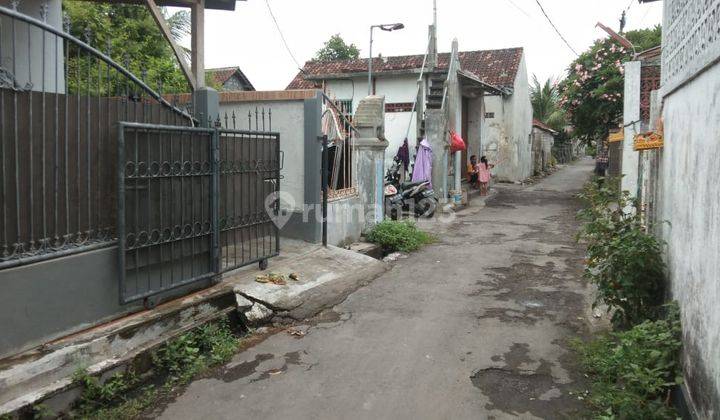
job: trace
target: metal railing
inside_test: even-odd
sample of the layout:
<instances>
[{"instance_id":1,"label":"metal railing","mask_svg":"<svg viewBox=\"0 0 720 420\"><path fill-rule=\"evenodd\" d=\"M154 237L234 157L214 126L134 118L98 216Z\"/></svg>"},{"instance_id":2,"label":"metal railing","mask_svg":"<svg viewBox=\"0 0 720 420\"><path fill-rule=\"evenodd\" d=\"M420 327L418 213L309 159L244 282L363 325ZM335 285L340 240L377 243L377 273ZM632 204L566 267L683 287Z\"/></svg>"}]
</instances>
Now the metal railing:
<instances>
[{"instance_id":1,"label":"metal railing","mask_svg":"<svg viewBox=\"0 0 720 420\"><path fill-rule=\"evenodd\" d=\"M0 6L0 268L6 268L111 245L116 241L116 185L113 181L117 166L117 121L124 121L193 126L191 112L170 103L161 94L162 88L152 89L143 76L139 77L128 71L129 56L122 65L111 58L111 51L102 52L91 46L92 33L86 32L84 41L70 35L70 22L65 18L62 29L48 23L48 9L46 4L38 12L39 19L18 11L19 1L12 1L12 9Z\"/></svg>"}]
</instances>

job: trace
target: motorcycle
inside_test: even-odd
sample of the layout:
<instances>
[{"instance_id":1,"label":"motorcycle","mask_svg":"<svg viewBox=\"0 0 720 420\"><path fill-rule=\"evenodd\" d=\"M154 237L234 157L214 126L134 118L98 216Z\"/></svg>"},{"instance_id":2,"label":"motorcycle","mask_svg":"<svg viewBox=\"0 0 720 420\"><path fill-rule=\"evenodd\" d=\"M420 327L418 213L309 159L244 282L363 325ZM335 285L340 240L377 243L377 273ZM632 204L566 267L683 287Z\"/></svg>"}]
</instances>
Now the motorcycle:
<instances>
[{"instance_id":1,"label":"motorcycle","mask_svg":"<svg viewBox=\"0 0 720 420\"><path fill-rule=\"evenodd\" d=\"M438 204L435 194L428 181L408 182L400 182L400 170L402 163L396 159L393 164L386 173L384 190L386 213L394 220L398 218L402 211L412 210L416 216L429 218L433 216L437 208Z\"/></svg>"}]
</instances>

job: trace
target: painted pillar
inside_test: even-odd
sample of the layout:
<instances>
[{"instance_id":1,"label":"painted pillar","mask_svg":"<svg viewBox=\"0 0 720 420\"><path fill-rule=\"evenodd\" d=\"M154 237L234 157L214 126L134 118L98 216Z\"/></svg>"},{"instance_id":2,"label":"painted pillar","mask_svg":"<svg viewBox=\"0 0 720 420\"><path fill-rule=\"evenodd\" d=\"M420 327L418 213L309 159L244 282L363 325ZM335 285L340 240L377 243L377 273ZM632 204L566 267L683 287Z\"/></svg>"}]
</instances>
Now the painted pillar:
<instances>
[{"instance_id":1,"label":"painted pillar","mask_svg":"<svg viewBox=\"0 0 720 420\"><path fill-rule=\"evenodd\" d=\"M64 62L64 47L62 39L39 28L19 20L2 17L0 27L0 65L12 74L16 85L23 89L29 86L31 90L38 91L65 93ZM62 0L23 0L16 6L19 12L45 23L59 30L63 30L62 15ZM8 0L0 0L0 6L12 9L12 2ZM15 46L15 52L13 57L13 42ZM43 10L45 3L48 8ZM15 28L13 32L13 20Z\"/></svg>"},{"instance_id":2,"label":"painted pillar","mask_svg":"<svg viewBox=\"0 0 720 420\"><path fill-rule=\"evenodd\" d=\"M624 113L623 117L624 135L622 165L621 169L623 176L621 184L623 190L629 191L631 197L636 197L638 192L639 160L639 153L633 150L634 136L640 132L641 128L640 115L641 71L641 62L637 61L634 61L625 63L624 99Z\"/></svg>"},{"instance_id":3,"label":"painted pillar","mask_svg":"<svg viewBox=\"0 0 720 420\"><path fill-rule=\"evenodd\" d=\"M384 188L384 167L385 151L389 144L384 137L385 111L385 96L368 96L360 101L354 115L354 122L358 131L353 139L352 145L355 158L355 165L354 169L360 201L363 205L364 221L363 231L368 231L377 223L383 220Z\"/></svg>"},{"instance_id":4,"label":"painted pillar","mask_svg":"<svg viewBox=\"0 0 720 420\"><path fill-rule=\"evenodd\" d=\"M207 127L211 126L209 119L213 121L219 117L219 94L215 89L207 87L197 88L193 93L194 115L203 127Z\"/></svg>"}]
</instances>

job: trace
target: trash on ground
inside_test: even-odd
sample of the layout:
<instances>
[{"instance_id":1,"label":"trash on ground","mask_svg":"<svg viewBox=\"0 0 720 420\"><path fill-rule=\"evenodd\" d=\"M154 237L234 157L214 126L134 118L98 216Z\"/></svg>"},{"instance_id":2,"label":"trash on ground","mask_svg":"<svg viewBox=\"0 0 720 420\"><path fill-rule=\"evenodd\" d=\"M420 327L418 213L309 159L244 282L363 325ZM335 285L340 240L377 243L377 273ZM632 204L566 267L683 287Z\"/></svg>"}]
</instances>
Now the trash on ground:
<instances>
[{"instance_id":1,"label":"trash on ground","mask_svg":"<svg viewBox=\"0 0 720 420\"><path fill-rule=\"evenodd\" d=\"M385 258L384 256L383 261L388 262L397 261L395 260L407 258L407 254L405 254L398 252L388 254Z\"/></svg>"},{"instance_id":2,"label":"trash on ground","mask_svg":"<svg viewBox=\"0 0 720 420\"><path fill-rule=\"evenodd\" d=\"M305 333L307 332L291 328L287 330L288 335L289 334L298 337L303 337L307 334Z\"/></svg>"},{"instance_id":3,"label":"trash on ground","mask_svg":"<svg viewBox=\"0 0 720 420\"><path fill-rule=\"evenodd\" d=\"M287 283L284 275L275 273L270 273L256 276L256 282L263 283L271 283L277 285L286 285Z\"/></svg>"},{"instance_id":4,"label":"trash on ground","mask_svg":"<svg viewBox=\"0 0 720 420\"><path fill-rule=\"evenodd\" d=\"M298 273L292 272L289 276L290 279L295 281L299 281L299 277L300 277Z\"/></svg>"}]
</instances>

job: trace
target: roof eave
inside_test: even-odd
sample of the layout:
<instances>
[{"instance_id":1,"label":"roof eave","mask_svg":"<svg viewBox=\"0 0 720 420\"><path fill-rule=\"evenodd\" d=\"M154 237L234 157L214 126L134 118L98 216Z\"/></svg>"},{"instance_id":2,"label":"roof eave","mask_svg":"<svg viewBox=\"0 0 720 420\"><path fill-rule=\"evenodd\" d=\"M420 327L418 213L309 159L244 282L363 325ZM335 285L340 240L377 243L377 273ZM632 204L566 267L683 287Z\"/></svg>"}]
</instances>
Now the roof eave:
<instances>
[{"instance_id":1,"label":"roof eave","mask_svg":"<svg viewBox=\"0 0 720 420\"><path fill-rule=\"evenodd\" d=\"M490 84L483 81L474 74L468 71L462 70L458 70L458 74L470 80L474 83L481 85L485 91L498 95L504 96L512 94L512 92L507 92L507 89Z\"/></svg>"},{"instance_id":2,"label":"roof eave","mask_svg":"<svg viewBox=\"0 0 720 420\"><path fill-rule=\"evenodd\" d=\"M317 80L315 81L338 79L344 79L356 77L368 77L368 71L362 71L360 72L330 73L324 74L303 74L303 78L306 80ZM392 70L374 71L373 74L375 75L392 76L414 74L420 74L420 68L415 69Z\"/></svg>"}]
</instances>

